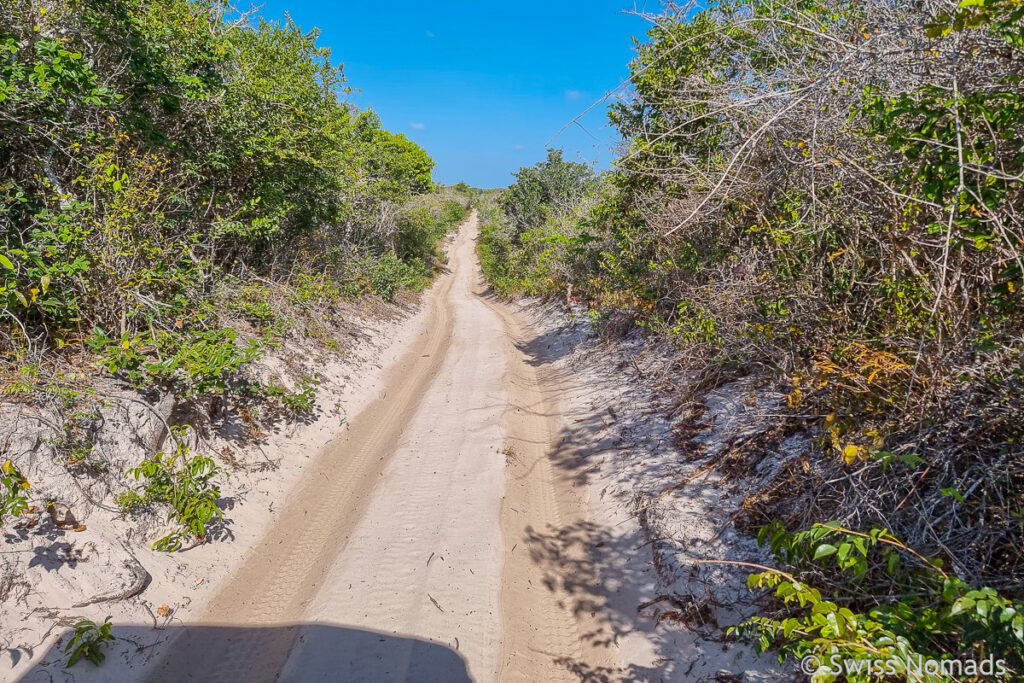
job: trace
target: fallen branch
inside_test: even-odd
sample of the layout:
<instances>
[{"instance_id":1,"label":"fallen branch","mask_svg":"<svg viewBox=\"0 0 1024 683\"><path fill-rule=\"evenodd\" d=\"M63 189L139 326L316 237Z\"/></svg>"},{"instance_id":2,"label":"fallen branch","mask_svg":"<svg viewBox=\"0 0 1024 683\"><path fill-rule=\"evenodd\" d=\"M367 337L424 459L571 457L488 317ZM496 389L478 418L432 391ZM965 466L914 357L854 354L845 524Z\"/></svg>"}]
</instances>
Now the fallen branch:
<instances>
[{"instance_id":1,"label":"fallen branch","mask_svg":"<svg viewBox=\"0 0 1024 683\"><path fill-rule=\"evenodd\" d=\"M130 557L124 561L124 565L132 573L133 581L126 589L118 592L97 596L71 606L75 608L80 608L99 603L121 601L136 596L142 592L150 578L149 574L130 550L126 544L121 544Z\"/></svg>"}]
</instances>

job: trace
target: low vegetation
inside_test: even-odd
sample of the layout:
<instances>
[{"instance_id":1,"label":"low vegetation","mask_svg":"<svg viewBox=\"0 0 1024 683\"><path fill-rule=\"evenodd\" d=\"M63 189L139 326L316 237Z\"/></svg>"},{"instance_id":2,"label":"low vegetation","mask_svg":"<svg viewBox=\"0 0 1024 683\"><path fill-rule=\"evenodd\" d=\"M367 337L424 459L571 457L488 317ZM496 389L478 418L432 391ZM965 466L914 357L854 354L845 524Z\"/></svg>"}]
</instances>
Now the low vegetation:
<instances>
[{"instance_id":1,"label":"low vegetation","mask_svg":"<svg viewBox=\"0 0 1024 683\"><path fill-rule=\"evenodd\" d=\"M104 648L113 640L111 617L109 615L103 623L97 623L90 620L81 620L75 624L72 634L65 647L65 651L68 655L67 667L74 666L80 658L85 658L95 666L99 666L105 658Z\"/></svg>"},{"instance_id":2,"label":"low vegetation","mask_svg":"<svg viewBox=\"0 0 1024 683\"><path fill-rule=\"evenodd\" d=\"M780 606L776 615L755 617L731 630L734 634L755 640L761 650L777 649L781 655L801 659L813 654L819 663L832 670L830 663L845 662L847 681L868 681L888 675L913 680L973 679L981 675L980 660L991 658L988 674L1001 678L1024 667L1024 606L987 587L975 589L943 569L941 560L922 556L883 529L873 529L866 533L851 531L836 523L815 524L812 528L792 535L777 521L762 528L757 540L770 546L777 561L790 568L790 572L769 568L749 578L751 590L772 588ZM885 566L885 576L902 591L891 600L877 601L877 587L868 576L875 564ZM844 579L829 586L830 595L815 587L815 578L823 572L838 572ZM924 667L926 660L939 668L932 676ZM871 608L861 613L850 608L872 603ZM839 676L822 673L818 678L835 680Z\"/></svg>"},{"instance_id":3,"label":"low vegetation","mask_svg":"<svg viewBox=\"0 0 1024 683\"><path fill-rule=\"evenodd\" d=\"M179 415L203 422L227 410L243 411L253 434L260 434L262 416L308 417L315 412L318 378L296 373L291 387L261 378L254 365L289 340L342 352L336 333L347 312L424 288L444 260L438 243L467 214L469 197L431 182L434 162L418 144L382 128L377 116L348 104L344 72L317 43L317 31L305 32L289 20L274 23L214 0L96 2L15 0L4 4L0 25L0 356L4 398L56 412L60 436L51 443L74 476L108 476L108 462L94 453L93 442L112 392L137 391L148 406L156 396L172 395ZM146 453L132 472L146 483L141 491L122 489L122 508L165 504L181 529L156 543L160 549L176 550L186 538L204 539L210 522L219 518L216 464L172 435L171 455ZM16 515L25 505L18 469L5 466L3 515Z\"/></svg>"},{"instance_id":4,"label":"low vegetation","mask_svg":"<svg viewBox=\"0 0 1024 683\"><path fill-rule=\"evenodd\" d=\"M177 523L179 528L153 543L154 550L174 551L181 548L185 540L193 538L198 542L205 542L209 526L224 516L216 503L220 495L219 486L212 480L222 471L211 458L198 454L191 454L186 442L187 427L173 429L174 453L156 452L127 473L137 481L144 479L145 483L141 491L130 490L117 496L116 501L122 512L130 512L153 503L165 503L169 508L167 519Z\"/></svg>"},{"instance_id":5,"label":"low vegetation","mask_svg":"<svg viewBox=\"0 0 1024 683\"><path fill-rule=\"evenodd\" d=\"M8 516L17 517L29 509L25 493L31 486L27 480L10 460L6 460L0 469L0 523Z\"/></svg>"},{"instance_id":6,"label":"low vegetation","mask_svg":"<svg viewBox=\"0 0 1024 683\"><path fill-rule=\"evenodd\" d=\"M797 430L812 435L812 447L789 461L772 486L747 497L736 519L751 534L771 523L775 551L794 542L812 553L782 553L781 568L758 577L753 586L775 588L776 599L743 633L784 654L838 651L861 658L883 650L941 655L1000 652L1020 676L1024 639L1019 617L1024 583L1024 431L1020 400L1024 362L1022 185L1024 137L1024 6L1014 0L872 3L722 1L666 5L631 63L630 96L609 106L609 118L624 140L624 153L599 180L553 153L485 206L480 257L496 291L579 298L606 334L635 325L676 344L680 366L693 372L692 397L739 377L752 377L787 397L766 433L777 444ZM737 455L750 469L765 456L765 439L738 447ZM916 566L890 564L909 553Z\"/></svg>"}]
</instances>

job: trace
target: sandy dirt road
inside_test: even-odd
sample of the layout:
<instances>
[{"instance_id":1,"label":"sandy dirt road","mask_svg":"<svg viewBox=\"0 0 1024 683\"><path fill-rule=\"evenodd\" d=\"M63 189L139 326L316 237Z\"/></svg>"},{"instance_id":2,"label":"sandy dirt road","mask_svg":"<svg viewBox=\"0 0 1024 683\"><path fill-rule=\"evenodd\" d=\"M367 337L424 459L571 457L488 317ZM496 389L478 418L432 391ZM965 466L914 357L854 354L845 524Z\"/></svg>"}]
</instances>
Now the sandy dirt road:
<instances>
[{"instance_id":1,"label":"sandy dirt road","mask_svg":"<svg viewBox=\"0 0 1024 683\"><path fill-rule=\"evenodd\" d=\"M530 332L509 308L487 296L475 251L477 220L475 212L449 246L449 269L425 296L429 314L422 332L387 373L384 389L335 441L317 455L283 507L278 520L198 617L184 628L149 671L151 680L351 681L571 680L562 662L589 658L580 634L593 629L589 615L577 616L559 585L532 562L529 545L531 532L579 522L586 517L586 492L555 472L548 457L559 431L556 384L546 384L524 349Z\"/></svg>"}]
</instances>

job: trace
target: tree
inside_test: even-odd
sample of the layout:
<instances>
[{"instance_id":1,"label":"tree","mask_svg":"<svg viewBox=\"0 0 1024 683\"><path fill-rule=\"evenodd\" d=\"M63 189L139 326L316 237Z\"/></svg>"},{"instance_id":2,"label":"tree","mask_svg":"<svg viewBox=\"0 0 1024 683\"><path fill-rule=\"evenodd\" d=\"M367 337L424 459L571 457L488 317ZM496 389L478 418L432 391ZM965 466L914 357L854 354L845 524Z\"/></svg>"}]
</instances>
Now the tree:
<instances>
[{"instance_id":1,"label":"tree","mask_svg":"<svg viewBox=\"0 0 1024 683\"><path fill-rule=\"evenodd\" d=\"M531 167L524 167L512 175L518 180L501 193L498 203L513 226L517 234L539 226L554 212L569 210L589 190L596 186L596 177L590 167L581 163L564 161L562 150L548 149L546 160Z\"/></svg>"}]
</instances>

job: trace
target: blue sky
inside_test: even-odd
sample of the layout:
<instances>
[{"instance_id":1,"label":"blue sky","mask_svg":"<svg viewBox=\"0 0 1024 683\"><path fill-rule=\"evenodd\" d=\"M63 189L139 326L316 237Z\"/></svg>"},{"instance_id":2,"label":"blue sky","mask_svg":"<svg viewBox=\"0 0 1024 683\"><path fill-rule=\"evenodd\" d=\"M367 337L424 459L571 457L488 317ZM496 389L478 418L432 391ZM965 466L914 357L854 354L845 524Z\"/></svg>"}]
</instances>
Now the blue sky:
<instances>
[{"instance_id":1,"label":"blue sky","mask_svg":"<svg viewBox=\"0 0 1024 683\"><path fill-rule=\"evenodd\" d=\"M574 117L625 79L633 52L632 36L643 38L648 22L624 11L644 8L644 0L577 0L570 1L442 2L325 2L314 0L271 0L262 5L262 15L269 19L283 18L286 11L304 29L321 28L320 44L333 48L333 61L343 63L350 86L360 90L350 98L359 108L376 110L387 129L404 133L427 149L436 161L435 180L450 184L463 180L477 187L500 187L511 182L510 172L543 159L546 142ZM580 121L595 138L574 125L551 144L564 148L568 159L596 162L603 169L611 161L616 137L605 117L604 104Z\"/></svg>"}]
</instances>

